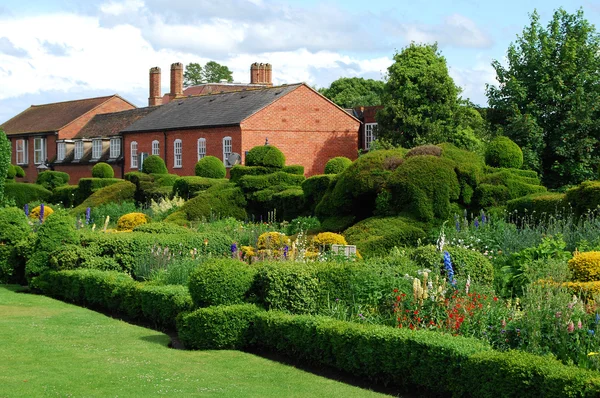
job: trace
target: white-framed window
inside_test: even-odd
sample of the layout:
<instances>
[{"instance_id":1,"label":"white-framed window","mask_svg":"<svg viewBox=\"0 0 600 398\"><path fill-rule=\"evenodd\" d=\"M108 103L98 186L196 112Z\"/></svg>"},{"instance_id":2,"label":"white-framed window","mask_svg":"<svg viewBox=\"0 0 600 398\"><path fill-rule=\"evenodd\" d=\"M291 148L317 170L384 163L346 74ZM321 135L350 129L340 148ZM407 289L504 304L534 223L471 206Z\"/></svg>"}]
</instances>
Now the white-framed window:
<instances>
[{"instance_id":1,"label":"white-framed window","mask_svg":"<svg viewBox=\"0 0 600 398\"><path fill-rule=\"evenodd\" d=\"M372 142L377 139L377 123L366 123L364 126L364 149L369 150Z\"/></svg>"},{"instance_id":2,"label":"white-framed window","mask_svg":"<svg viewBox=\"0 0 600 398\"><path fill-rule=\"evenodd\" d=\"M74 160L79 160L83 157L84 147L84 142L81 140L75 142L74 153Z\"/></svg>"},{"instance_id":3,"label":"white-framed window","mask_svg":"<svg viewBox=\"0 0 600 398\"><path fill-rule=\"evenodd\" d=\"M121 152L121 139L118 137L114 137L110 139L110 155L109 155L111 159L114 159L120 156Z\"/></svg>"},{"instance_id":4,"label":"white-framed window","mask_svg":"<svg viewBox=\"0 0 600 398\"><path fill-rule=\"evenodd\" d=\"M132 168L138 168L138 145L136 141L132 141L130 145L131 169Z\"/></svg>"},{"instance_id":5,"label":"white-framed window","mask_svg":"<svg viewBox=\"0 0 600 398\"><path fill-rule=\"evenodd\" d=\"M65 159L66 151L66 143L64 142L61 142L57 143L57 161L62 161Z\"/></svg>"},{"instance_id":6,"label":"white-framed window","mask_svg":"<svg viewBox=\"0 0 600 398\"><path fill-rule=\"evenodd\" d=\"M46 138L39 137L35 137L37 138L34 138L34 164L40 164L44 162L47 158L46 143Z\"/></svg>"},{"instance_id":7,"label":"white-framed window","mask_svg":"<svg viewBox=\"0 0 600 398\"><path fill-rule=\"evenodd\" d=\"M199 160L206 156L206 139L204 138L199 138L197 142L197 148L198 160Z\"/></svg>"},{"instance_id":8,"label":"white-framed window","mask_svg":"<svg viewBox=\"0 0 600 398\"><path fill-rule=\"evenodd\" d=\"M92 140L92 159L98 159L101 157L102 153L102 140L100 139L96 139Z\"/></svg>"},{"instance_id":9,"label":"white-framed window","mask_svg":"<svg viewBox=\"0 0 600 398\"><path fill-rule=\"evenodd\" d=\"M231 166L228 161L228 159L232 152L232 138L230 137L224 137L223 140L223 161L226 167L231 167Z\"/></svg>"},{"instance_id":10,"label":"white-framed window","mask_svg":"<svg viewBox=\"0 0 600 398\"><path fill-rule=\"evenodd\" d=\"M25 139L20 139L16 140L16 163L19 165L23 165L28 163L28 159L27 142L29 142Z\"/></svg>"},{"instance_id":11,"label":"white-framed window","mask_svg":"<svg viewBox=\"0 0 600 398\"><path fill-rule=\"evenodd\" d=\"M158 140L154 140L153 142L152 140L152 155L160 155L160 144Z\"/></svg>"},{"instance_id":12,"label":"white-framed window","mask_svg":"<svg viewBox=\"0 0 600 398\"><path fill-rule=\"evenodd\" d=\"M182 142L179 138L174 141L174 167L177 168L181 168L182 166Z\"/></svg>"}]
</instances>

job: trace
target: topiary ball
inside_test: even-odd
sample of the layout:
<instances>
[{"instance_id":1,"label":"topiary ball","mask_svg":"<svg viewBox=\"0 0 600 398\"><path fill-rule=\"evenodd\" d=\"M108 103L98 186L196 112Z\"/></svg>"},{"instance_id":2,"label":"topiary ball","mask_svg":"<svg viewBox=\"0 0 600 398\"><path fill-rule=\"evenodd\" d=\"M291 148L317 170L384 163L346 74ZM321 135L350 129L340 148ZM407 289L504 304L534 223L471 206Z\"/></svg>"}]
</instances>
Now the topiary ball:
<instances>
[{"instance_id":1,"label":"topiary ball","mask_svg":"<svg viewBox=\"0 0 600 398\"><path fill-rule=\"evenodd\" d=\"M117 231L128 231L133 230L137 226L148 223L150 218L143 213L136 212L132 213L126 214L120 217L117 223Z\"/></svg>"},{"instance_id":2,"label":"topiary ball","mask_svg":"<svg viewBox=\"0 0 600 398\"><path fill-rule=\"evenodd\" d=\"M200 177L213 178L226 178L226 168L222 161L218 158L213 156L205 156L196 163L195 168L195 175Z\"/></svg>"},{"instance_id":3,"label":"topiary ball","mask_svg":"<svg viewBox=\"0 0 600 398\"><path fill-rule=\"evenodd\" d=\"M168 170L164 161L160 156L156 155L149 155L144 161L142 167L142 172L149 174L168 174Z\"/></svg>"},{"instance_id":4,"label":"topiary ball","mask_svg":"<svg viewBox=\"0 0 600 398\"><path fill-rule=\"evenodd\" d=\"M330 248L332 244L341 245L347 245L347 241L342 235L330 232L324 232L318 234L314 237L312 241L313 245L317 248L323 247Z\"/></svg>"},{"instance_id":5,"label":"topiary ball","mask_svg":"<svg viewBox=\"0 0 600 398\"><path fill-rule=\"evenodd\" d=\"M283 168L285 164L285 155L277 148L273 146L269 145L259 146L253 148L247 153L246 158L246 166L259 166L277 168Z\"/></svg>"},{"instance_id":6,"label":"topiary ball","mask_svg":"<svg viewBox=\"0 0 600 398\"><path fill-rule=\"evenodd\" d=\"M345 157L336 157L331 159L327 162L324 170L324 174L338 174L344 171L348 167L353 163L349 158Z\"/></svg>"},{"instance_id":7,"label":"topiary ball","mask_svg":"<svg viewBox=\"0 0 600 398\"><path fill-rule=\"evenodd\" d=\"M92 177L97 178L114 178L114 171L112 167L108 164L103 162L100 162L93 166L92 171Z\"/></svg>"},{"instance_id":8,"label":"topiary ball","mask_svg":"<svg viewBox=\"0 0 600 398\"><path fill-rule=\"evenodd\" d=\"M285 234L278 232L265 232L258 237L257 244L258 249L268 249L275 250L284 248L285 245L290 243L289 238Z\"/></svg>"},{"instance_id":9,"label":"topiary ball","mask_svg":"<svg viewBox=\"0 0 600 398\"><path fill-rule=\"evenodd\" d=\"M493 167L510 168L521 168L523 164L523 154L521 148L515 143L507 137L500 136L490 142L487 147L485 155L485 160L486 164Z\"/></svg>"},{"instance_id":10,"label":"topiary ball","mask_svg":"<svg viewBox=\"0 0 600 398\"><path fill-rule=\"evenodd\" d=\"M20 166L16 165L15 168L16 173L16 177L23 178L26 176L24 169Z\"/></svg>"},{"instance_id":11,"label":"topiary ball","mask_svg":"<svg viewBox=\"0 0 600 398\"><path fill-rule=\"evenodd\" d=\"M6 179L14 179L16 175L16 169L14 165L10 164L7 170Z\"/></svg>"}]
</instances>

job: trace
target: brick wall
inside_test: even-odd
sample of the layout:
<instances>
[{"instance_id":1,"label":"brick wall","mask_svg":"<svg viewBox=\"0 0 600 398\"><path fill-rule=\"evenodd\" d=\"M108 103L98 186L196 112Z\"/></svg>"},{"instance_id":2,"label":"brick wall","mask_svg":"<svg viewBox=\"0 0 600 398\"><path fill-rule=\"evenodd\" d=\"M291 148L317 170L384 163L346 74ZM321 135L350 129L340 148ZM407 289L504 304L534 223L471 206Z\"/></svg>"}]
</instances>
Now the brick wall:
<instances>
[{"instance_id":1,"label":"brick wall","mask_svg":"<svg viewBox=\"0 0 600 398\"><path fill-rule=\"evenodd\" d=\"M24 179L19 179L20 182L35 182L37 178L37 166L39 165L34 164L34 138L41 137L46 138L46 143L47 159L52 160L56 155L56 136L53 134L42 136L38 135L36 136L16 137L9 137L12 146L11 163L16 165L16 141L24 138L27 142L28 164L24 165L19 165L24 169L26 176Z\"/></svg>"},{"instance_id":2,"label":"brick wall","mask_svg":"<svg viewBox=\"0 0 600 398\"><path fill-rule=\"evenodd\" d=\"M264 145L266 137L270 144L282 150L286 157L286 165L297 164L305 166L305 175L310 176L323 173L326 162L330 159L337 156L345 156L353 160L357 158L358 144L358 137L360 122L305 85L298 88L244 121L242 125L242 146L241 153L244 160L245 152L255 146Z\"/></svg>"},{"instance_id":3,"label":"brick wall","mask_svg":"<svg viewBox=\"0 0 600 398\"><path fill-rule=\"evenodd\" d=\"M92 176L92 169L95 164L67 164L65 165L56 165L54 170L68 173L70 176L69 184L74 185L78 183L81 178L88 178ZM110 164L114 170L114 174L115 178L121 178L122 174L122 170L120 165Z\"/></svg>"},{"instance_id":4,"label":"brick wall","mask_svg":"<svg viewBox=\"0 0 600 398\"><path fill-rule=\"evenodd\" d=\"M119 97L113 97L102 104L83 115L59 131L59 139L71 139L97 114L108 113L134 109L135 107L121 98Z\"/></svg>"}]
</instances>

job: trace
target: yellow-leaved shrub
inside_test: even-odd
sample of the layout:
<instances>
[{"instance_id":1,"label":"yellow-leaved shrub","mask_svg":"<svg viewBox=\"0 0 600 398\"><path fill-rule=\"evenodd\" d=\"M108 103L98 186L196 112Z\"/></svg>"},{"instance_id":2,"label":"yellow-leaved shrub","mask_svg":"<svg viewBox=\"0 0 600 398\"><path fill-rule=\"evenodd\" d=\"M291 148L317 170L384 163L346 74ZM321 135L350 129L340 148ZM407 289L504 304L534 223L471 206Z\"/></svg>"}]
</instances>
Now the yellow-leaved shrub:
<instances>
[{"instance_id":1,"label":"yellow-leaved shrub","mask_svg":"<svg viewBox=\"0 0 600 398\"><path fill-rule=\"evenodd\" d=\"M257 246L258 249L268 249L272 250L281 249L286 245L290 245L290 240L285 234L278 232L265 232L258 237Z\"/></svg>"},{"instance_id":2,"label":"yellow-leaved shrub","mask_svg":"<svg viewBox=\"0 0 600 398\"><path fill-rule=\"evenodd\" d=\"M132 213L128 213L120 217L117 223L117 230L120 231L132 230L135 227L139 225L145 224L149 222L149 218L143 213L136 212Z\"/></svg>"},{"instance_id":3,"label":"yellow-leaved shrub","mask_svg":"<svg viewBox=\"0 0 600 398\"><path fill-rule=\"evenodd\" d=\"M570 282L562 283L562 286L568 289L572 293L580 297L588 298L592 298L600 293L600 281L593 281L591 282Z\"/></svg>"},{"instance_id":4,"label":"yellow-leaved shrub","mask_svg":"<svg viewBox=\"0 0 600 398\"><path fill-rule=\"evenodd\" d=\"M30 211L29 217L36 220L39 219L40 211L41 210L41 206L37 206ZM43 216L44 220L50 215L54 212L52 208L48 206L44 205L44 214Z\"/></svg>"},{"instance_id":5,"label":"yellow-leaved shrub","mask_svg":"<svg viewBox=\"0 0 600 398\"><path fill-rule=\"evenodd\" d=\"M600 251L588 252L576 253L574 257L568 261L569 268L572 272L572 277L573 281L582 282L600 281Z\"/></svg>"},{"instance_id":6,"label":"yellow-leaved shrub","mask_svg":"<svg viewBox=\"0 0 600 398\"><path fill-rule=\"evenodd\" d=\"M325 232L317 234L312 241L314 245L318 247L323 246L330 246L334 244L339 245L347 245L347 241L345 239L342 235L330 232Z\"/></svg>"}]
</instances>

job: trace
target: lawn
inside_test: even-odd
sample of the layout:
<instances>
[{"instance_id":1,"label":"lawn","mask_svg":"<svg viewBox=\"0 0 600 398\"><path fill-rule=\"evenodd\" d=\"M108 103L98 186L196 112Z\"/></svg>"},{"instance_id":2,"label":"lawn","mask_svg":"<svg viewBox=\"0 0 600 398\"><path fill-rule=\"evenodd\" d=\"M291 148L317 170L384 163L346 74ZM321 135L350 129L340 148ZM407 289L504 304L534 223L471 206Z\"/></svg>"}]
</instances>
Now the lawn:
<instances>
[{"instance_id":1,"label":"lawn","mask_svg":"<svg viewBox=\"0 0 600 398\"><path fill-rule=\"evenodd\" d=\"M238 351L182 351L168 348L169 337L163 333L129 324L89 310L41 296L17 293L15 286L0 285L0 396L15 397L59 396L78 397L100 396L105 397L200 395L239 397L366 397L383 395L322 377L276 362Z\"/></svg>"}]
</instances>

